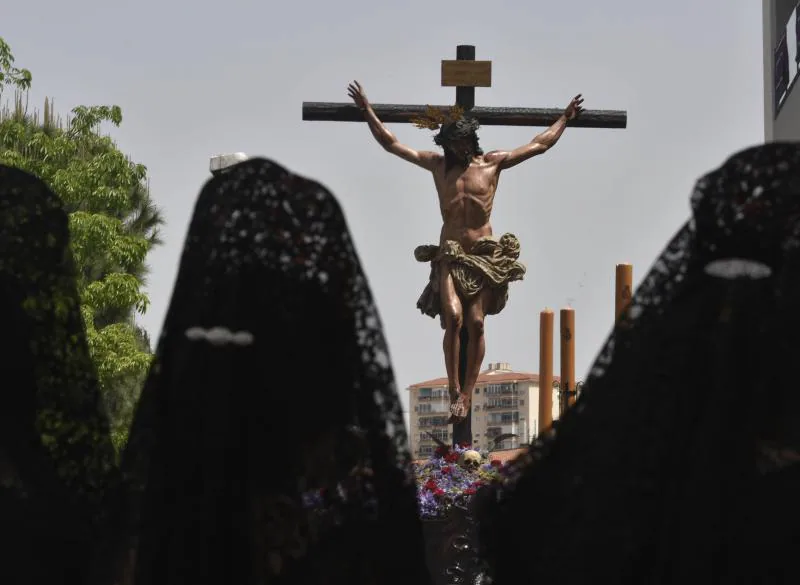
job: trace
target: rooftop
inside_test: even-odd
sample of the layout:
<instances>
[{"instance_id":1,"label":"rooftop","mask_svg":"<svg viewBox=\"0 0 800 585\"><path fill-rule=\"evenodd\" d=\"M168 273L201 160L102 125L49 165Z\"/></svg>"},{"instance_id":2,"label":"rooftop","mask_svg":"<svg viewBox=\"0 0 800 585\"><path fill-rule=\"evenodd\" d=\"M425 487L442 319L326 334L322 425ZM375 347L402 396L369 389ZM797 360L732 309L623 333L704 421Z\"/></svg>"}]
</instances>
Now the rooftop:
<instances>
[{"instance_id":1,"label":"rooftop","mask_svg":"<svg viewBox=\"0 0 800 585\"><path fill-rule=\"evenodd\" d=\"M490 459L495 460L500 460L503 464L514 459L518 456L528 451L528 447L520 447L522 448L499 450L490 452Z\"/></svg>"},{"instance_id":2,"label":"rooftop","mask_svg":"<svg viewBox=\"0 0 800 585\"><path fill-rule=\"evenodd\" d=\"M540 378L538 373L520 372L512 371L508 363L500 362L495 363L490 363L487 369L481 372L478 377L477 384L511 382L533 382L538 384ZM448 378L442 377L413 384L407 388L409 390L430 387L448 387ZM560 381L560 376L553 376L553 381Z\"/></svg>"},{"instance_id":3,"label":"rooftop","mask_svg":"<svg viewBox=\"0 0 800 585\"><path fill-rule=\"evenodd\" d=\"M489 452L489 460L498 460L504 464L514 459L528 450L528 447L521 447L521 448L492 451ZM412 462L416 464L424 464L428 459L417 459Z\"/></svg>"}]
</instances>

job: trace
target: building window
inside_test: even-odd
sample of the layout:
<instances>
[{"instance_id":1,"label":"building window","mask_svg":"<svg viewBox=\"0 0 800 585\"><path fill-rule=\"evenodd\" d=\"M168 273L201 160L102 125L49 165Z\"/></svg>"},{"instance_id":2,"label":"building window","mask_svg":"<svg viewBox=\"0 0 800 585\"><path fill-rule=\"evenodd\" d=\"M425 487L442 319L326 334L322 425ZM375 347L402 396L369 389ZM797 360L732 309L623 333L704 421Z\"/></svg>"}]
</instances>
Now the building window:
<instances>
[{"instance_id":1,"label":"building window","mask_svg":"<svg viewBox=\"0 0 800 585\"><path fill-rule=\"evenodd\" d=\"M798 30L800 26L800 19L798 7L795 7L787 17L785 13L776 15L776 18L784 18L785 22L777 23L777 32L776 37L778 41L774 48L772 65L773 71L774 113L776 118L789 93L792 91L798 75L800 60L798 53Z\"/></svg>"},{"instance_id":2,"label":"building window","mask_svg":"<svg viewBox=\"0 0 800 585\"><path fill-rule=\"evenodd\" d=\"M442 441L446 441L449 437L447 429L434 429L431 433L434 438Z\"/></svg>"},{"instance_id":3,"label":"building window","mask_svg":"<svg viewBox=\"0 0 800 585\"><path fill-rule=\"evenodd\" d=\"M518 411L514 412L498 413L492 413L488 415L488 424L507 424L519 422L520 417Z\"/></svg>"},{"instance_id":4,"label":"building window","mask_svg":"<svg viewBox=\"0 0 800 585\"><path fill-rule=\"evenodd\" d=\"M418 427L443 426L447 426L448 417L442 416L435 416L433 417L420 417L418 421Z\"/></svg>"},{"instance_id":5,"label":"building window","mask_svg":"<svg viewBox=\"0 0 800 585\"><path fill-rule=\"evenodd\" d=\"M440 441L445 442L450 438L450 436L447 429L433 429L428 432L421 432L419 435L419 439L421 443Z\"/></svg>"},{"instance_id":6,"label":"building window","mask_svg":"<svg viewBox=\"0 0 800 585\"><path fill-rule=\"evenodd\" d=\"M507 395L516 394L518 390L517 388L517 384L507 383L501 384L490 384L486 386L485 394L490 395Z\"/></svg>"},{"instance_id":7,"label":"building window","mask_svg":"<svg viewBox=\"0 0 800 585\"><path fill-rule=\"evenodd\" d=\"M506 409L517 408L519 405L519 400L509 397L505 398L491 398L486 400L486 409Z\"/></svg>"}]
</instances>

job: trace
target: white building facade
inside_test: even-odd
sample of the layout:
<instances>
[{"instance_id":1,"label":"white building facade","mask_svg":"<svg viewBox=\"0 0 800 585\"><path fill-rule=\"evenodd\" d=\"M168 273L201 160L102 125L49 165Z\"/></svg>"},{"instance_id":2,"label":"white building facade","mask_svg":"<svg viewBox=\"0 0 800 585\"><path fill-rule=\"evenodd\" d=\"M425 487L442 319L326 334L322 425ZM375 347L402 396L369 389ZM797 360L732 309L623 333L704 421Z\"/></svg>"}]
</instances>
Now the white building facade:
<instances>
[{"instance_id":1,"label":"white building facade","mask_svg":"<svg viewBox=\"0 0 800 585\"><path fill-rule=\"evenodd\" d=\"M515 449L530 442L539 432L538 404L540 391L538 374L513 371L507 362L490 363L488 368L479 375L472 401L472 415L473 447L490 451ZM416 459L427 459L436 448L436 443L428 433L449 445L452 441L452 425L448 425L449 411L448 383L446 378L439 378L411 385L408 389L410 409L409 425L412 456ZM557 391L550 387L553 399L553 419L558 418L558 402ZM505 435L514 435L503 440L496 440Z\"/></svg>"}]
</instances>

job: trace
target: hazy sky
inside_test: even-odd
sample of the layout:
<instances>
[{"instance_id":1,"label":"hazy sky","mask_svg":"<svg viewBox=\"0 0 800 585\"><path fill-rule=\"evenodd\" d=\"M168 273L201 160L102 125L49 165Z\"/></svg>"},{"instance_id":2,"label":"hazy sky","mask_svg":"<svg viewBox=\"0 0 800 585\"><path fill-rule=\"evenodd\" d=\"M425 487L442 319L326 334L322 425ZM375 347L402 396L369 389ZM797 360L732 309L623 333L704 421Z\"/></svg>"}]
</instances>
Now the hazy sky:
<instances>
[{"instance_id":1,"label":"hazy sky","mask_svg":"<svg viewBox=\"0 0 800 585\"><path fill-rule=\"evenodd\" d=\"M583 92L586 108L627 109L630 123L627 130L568 129L554 151L505 172L500 181L493 219L496 233L513 232L520 238L527 279L512 286L506 311L487 320L487 361L507 361L517 370L538 370L538 311L572 305L576 311L576 353L579 375L587 370L612 325L614 265L632 261L637 282L688 214L688 200L694 181L735 151L763 140L762 39L761 3L750 0L676 0L661 2L635 0L443 1L373 2L349 0L335 2L153 1L113 3L90 0L27 0L3 5L0 33L14 49L18 65L33 70L33 105L52 95L61 114L79 104L120 104L124 125L112 133L123 150L149 168L152 192L166 217L165 245L151 254L150 309L141 320L155 339L162 326L194 201L207 176L209 155L238 151L264 156L327 185L342 204L378 302L400 388L444 374L439 323L420 314L414 305L428 277L429 267L413 260L414 246L435 242L441 224L431 175L382 151L364 124L302 122L302 101L347 101L346 84L353 79L361 81L374 103L453 103L455 89L440 87L440 59L454 59L456 44L476 44L477 58L493 60L493 87L475 91L478 106L564 107L575 93ZM483 149L512 148L529 141L539 129L487 127L480 132ZM433 148L430 132L403 125L390 126L400 139L417 148Z\"/></svg>"}]
</instances>

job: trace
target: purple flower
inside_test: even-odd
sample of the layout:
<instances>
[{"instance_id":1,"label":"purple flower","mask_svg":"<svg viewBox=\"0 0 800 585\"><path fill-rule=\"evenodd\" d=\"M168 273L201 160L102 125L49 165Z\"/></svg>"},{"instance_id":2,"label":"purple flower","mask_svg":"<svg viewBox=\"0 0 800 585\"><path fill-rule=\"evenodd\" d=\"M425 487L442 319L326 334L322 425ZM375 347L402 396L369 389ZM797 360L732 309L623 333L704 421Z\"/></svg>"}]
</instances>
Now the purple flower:
<instances>
[{"instance_id":1,"label":"purple flower","mask_svg":"<svg viewBox=\"0 0 800 585\"><path fill-rule=\"evenodd\" d=\"M481 486L501 479L506 471L506 466L492 465L487 452L480 452L481 464L476 467L466 467L461 464L463 454L471 449L467 446L457 446L453 448L440 449L427 461L414 464L417 498L420 516L424 519L445 518L455 504L465 505L469 501ZM326 497L329 504L331 499L343 503L352 498L345 486L337 484L330 489L311 490L302 495L302 503L307 509L319 511L326 509ZM362 492L357 494L352 494L356 499L363 498L366 494Z\"/></svg>"},{"instance_id":2,"label":"purple flower","mask_svg":"<svg viewBox=\"0 0 800 585\"><path fill-rule=\"evenodd\" d=\"M420 514L423 519L433 519L446 517L451 507L456 503L467 503L480 486L500 478L502 468L491 464L486 453L481 453L482 464L475 468L467 468L458 463L464 453L471 450L469 446L457 446L449 449L439 448L430 460L415 464L414 468L417 480L417 495Z\"/></svg>"}]
</instances>

